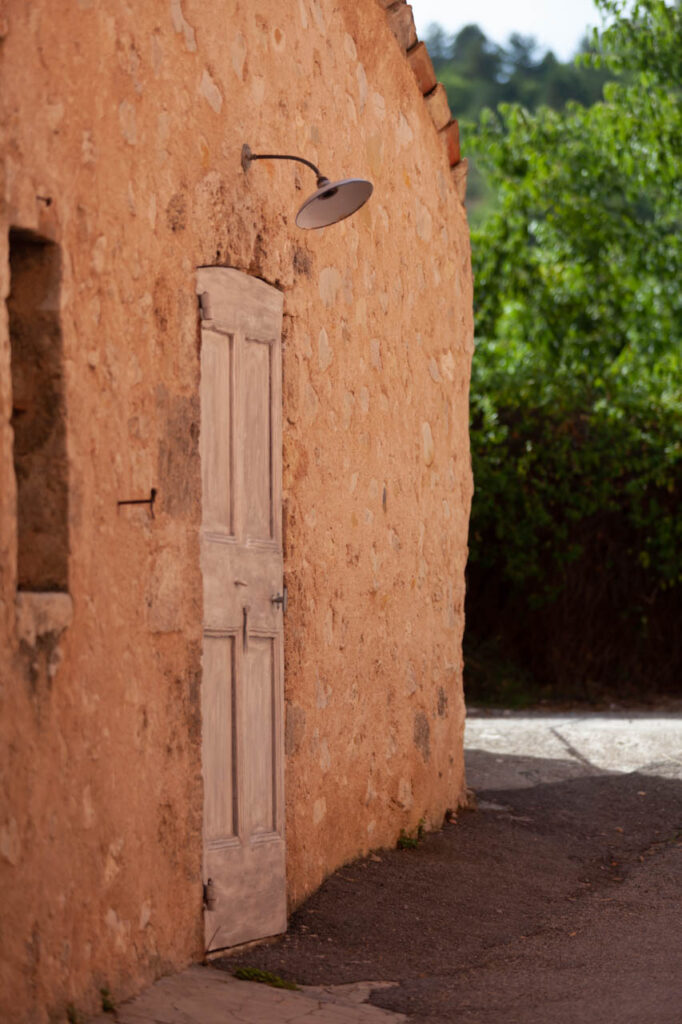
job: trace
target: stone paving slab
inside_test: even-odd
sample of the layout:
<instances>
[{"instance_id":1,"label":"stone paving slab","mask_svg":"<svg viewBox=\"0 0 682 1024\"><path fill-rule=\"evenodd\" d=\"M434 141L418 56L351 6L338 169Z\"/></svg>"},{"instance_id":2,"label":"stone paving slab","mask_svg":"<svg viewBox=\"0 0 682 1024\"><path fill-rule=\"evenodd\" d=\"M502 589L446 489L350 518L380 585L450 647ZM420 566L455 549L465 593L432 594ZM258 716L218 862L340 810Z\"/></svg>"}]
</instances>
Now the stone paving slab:
<instances>
[{"instance_id":1,"label":"stone paving slab","mask_svg":"<svg viewBox=\"0 0 682 1024\"><path fill-rule=\"evenodd\" d=\"M493 712L481 709L469 709L465 734L467 782L475 790L525 788L579 777L637 772L674 780L682 780L682 715L678 712L570 712L562 713L538 711L520 712Z\"/></svg>"},{"instance_id":2,"label":"stone paving slab","mask_svg":"<svg viewBox=\"0 0 682 1024\"><path fill-rule=\"evenodd\" d=\"M118 1009L115 1017L104 1013L90 1024L165 1024L300 1024L394 1024L408 1020L404 1015L394 1013L363 1003L357 1004L358 993L349 992L347 1000L342 992L324 991L296 992L238 980L227 973L199 966L194 966L176 975L166 977Z\"/></svg>"}]
</instances>

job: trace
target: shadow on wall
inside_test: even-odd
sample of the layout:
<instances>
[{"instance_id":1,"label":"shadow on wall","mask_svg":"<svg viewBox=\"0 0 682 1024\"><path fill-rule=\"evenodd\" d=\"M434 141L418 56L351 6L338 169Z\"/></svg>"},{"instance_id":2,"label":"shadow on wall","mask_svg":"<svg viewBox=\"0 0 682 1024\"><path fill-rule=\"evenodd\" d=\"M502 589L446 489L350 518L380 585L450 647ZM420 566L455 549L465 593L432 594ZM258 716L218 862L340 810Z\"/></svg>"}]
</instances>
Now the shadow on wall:
<instances>
[{"instance_id":1,"label":"shadow on wall","mask_svg":"<svg viewBox=\"0 0 682 1024\"><path fill-rule=\"evenodd\" d=\"M61 261L58 246L29 232L12 229L10 233L10 293L7 301L11 348L13 454L17 486L18 535L18 589L26 591L66 591L68 582L68 473L66 455L66 428L62 360L62 339L59 311Z\"/></svg>"}]
</instances>

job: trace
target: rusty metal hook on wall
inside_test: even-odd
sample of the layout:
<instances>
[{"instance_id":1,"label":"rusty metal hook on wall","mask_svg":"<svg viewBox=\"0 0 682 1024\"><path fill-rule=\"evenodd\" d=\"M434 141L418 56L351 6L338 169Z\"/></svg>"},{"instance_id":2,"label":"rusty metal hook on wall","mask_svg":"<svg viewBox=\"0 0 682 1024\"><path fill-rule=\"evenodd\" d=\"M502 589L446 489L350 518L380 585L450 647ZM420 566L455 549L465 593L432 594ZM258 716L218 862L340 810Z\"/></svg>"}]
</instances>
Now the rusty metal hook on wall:
<instances>
[{"instance_id":1,"label":"rusty metal hook on wall","mask_svg":"<svg viewBox=\"0 0 682 1024\"><path fill-rule=\"evenodd\" d=\"M120 500L116 503L119 507L125 505L144 505L146 504L150 506L150 510L151 518L155 518L154 513L154 503L158 492L156 488L151 488L149 499L142 499Z\"/></svg>"}]
</instances>

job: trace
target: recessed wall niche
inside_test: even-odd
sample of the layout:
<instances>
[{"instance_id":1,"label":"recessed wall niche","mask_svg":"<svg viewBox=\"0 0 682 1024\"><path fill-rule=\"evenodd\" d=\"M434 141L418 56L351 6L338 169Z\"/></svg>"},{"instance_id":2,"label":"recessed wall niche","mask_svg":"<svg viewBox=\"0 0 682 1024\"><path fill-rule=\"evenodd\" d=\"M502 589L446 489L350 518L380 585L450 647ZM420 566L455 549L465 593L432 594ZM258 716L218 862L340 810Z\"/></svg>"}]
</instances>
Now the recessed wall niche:
<instances>
[{"instance_id":1,"label":"recessed wall niche","mask_svg":"<svg viewBox=\"0 0 682 1024\"><path fill-rule=\"evenodd\" d=\"M61 263L58 245L28 231L12 229L10 233L10 295L7 299L11 348L13 455L17 487L18 589L25 591L66 591L68 587L68 479L62 345L59 311Z\"/></svg>"}]
</instances>

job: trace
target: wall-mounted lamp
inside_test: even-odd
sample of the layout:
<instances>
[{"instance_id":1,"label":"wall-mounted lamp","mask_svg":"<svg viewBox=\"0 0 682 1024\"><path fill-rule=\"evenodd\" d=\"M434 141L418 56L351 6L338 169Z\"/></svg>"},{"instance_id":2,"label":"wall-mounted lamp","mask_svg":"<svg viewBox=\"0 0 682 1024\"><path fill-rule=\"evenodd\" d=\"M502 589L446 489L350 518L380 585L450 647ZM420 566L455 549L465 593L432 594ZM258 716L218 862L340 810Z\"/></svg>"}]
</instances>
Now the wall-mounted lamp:
<instances>
[{"instance_id":1,"label":"wall-mounted lamp","mask_svg":"<svg viewBox=\"0 0 682 1024\"><path fill-rule=\"evenodd\" d=\"M308 160L297 156L268 154L253 154L249 146L245 144L242 149L241 164L245 173L253 160L274 159L293 160L304 164L314 171L317 177L317 190L303 203L296 216L296 223L300 228L311 229L321 228L339 222L356 212L370 197L373 191L373 184L367 180L358 178L345 179L333 182L321 174L318 168Z\"/></svg>"}]
</instances>

